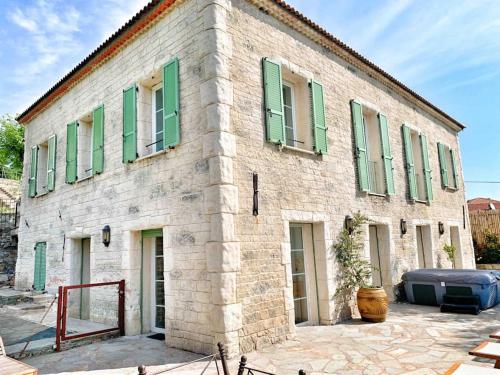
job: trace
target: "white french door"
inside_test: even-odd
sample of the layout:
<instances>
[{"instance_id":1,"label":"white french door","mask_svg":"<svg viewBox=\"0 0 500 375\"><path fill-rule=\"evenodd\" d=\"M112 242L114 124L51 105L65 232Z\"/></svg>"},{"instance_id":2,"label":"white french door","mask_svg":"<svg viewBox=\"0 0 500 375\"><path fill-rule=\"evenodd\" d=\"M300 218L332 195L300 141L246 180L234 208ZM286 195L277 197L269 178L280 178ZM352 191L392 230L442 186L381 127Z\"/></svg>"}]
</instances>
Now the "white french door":
<instances>
[{"instance_id":1,"label":"white french door","mask_svg":"<svg viewBox=\"0 0 500 375\"><path fill-rule=\"evenodd\" d=\"M164 273L163 237L159 236L160 237L154 237L152 242L153 248L151 252L151 265L152 267L151 278L151 331L155 332L164 333L165 331L165 298Z\"/></svg>"},{"instance_id":2,"label":"white french door","mask_svg":"<svg viewBox=\"0 0 500 375\"><path fill-rule=\"evenodd\" d=\"M303 325L318 324L319 320L318 315L318 309L316 283L316 278L314 252L312 238L312 224L290 224L291 263L295 320L295 325Z\"/></svg>"}]
</instances>

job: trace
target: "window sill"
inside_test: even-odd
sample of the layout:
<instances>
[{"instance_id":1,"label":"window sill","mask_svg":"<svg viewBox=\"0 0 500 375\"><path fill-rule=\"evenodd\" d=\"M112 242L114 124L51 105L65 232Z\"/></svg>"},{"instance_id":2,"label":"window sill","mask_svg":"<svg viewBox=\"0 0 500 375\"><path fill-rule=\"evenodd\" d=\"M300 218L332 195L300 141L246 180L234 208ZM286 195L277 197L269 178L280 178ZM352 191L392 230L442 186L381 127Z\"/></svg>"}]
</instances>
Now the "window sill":
<instances>
[{"instance_id":1,"label":"window sill","mask_svg":"<svg viewBox=\"0 0 500 375\"><path fill-rule=\"evenodd\" d=\"M76 180L75 183L76 184L86 181L94 177L94 175L89 175L91 176L88 176L84 178Z\"/></svg>"},{"instance_id":2,"label":"window sill","mask_svg":"<svg viewBox=\"0 0 500 375\"><path fill-rule=\"evenodd\" d=\"M296 152L304 153L309 155L313 155L316 156L317 154L313 151L303 149L296 147L285 145L282 145L278 146L281 152L284 149Z\"/></svg>"},{"instance_id":3,"label":"window sill","mask_svg":"<svg viewBox=\"0 0 500 375\"><path fill-rule=\"evenodd\" d=\"M422 204L426 204L430 203L428 201L424 200L415 199L414 202Z\"/></svg>"},{"instance_id":4,"label":"window sill","mask_svg":"<svg viewBox=\"0 0 500 375\"><path fill-rule=\"evenodd\" d=\"M458 188L448 187L447 187L443 190L451 192L455 192L459 190Z\"/></svg>"},{"instance_id":5,"label":"window sill","mask_svg":"<svg viewBox=\"0 0 500 375\"><path fill-rule=\"evenodd\" d=\"M143 156L140 157L135 160L135 162L139 162L145 160L167 153L170 150L168 149L162 149L164 150L159 151Z\"/></svg>"},{"instance_id":6,"label":"window sill","mask_svg":"<svg viewBox=\"0 0 500 375\"><path fill-rule=\"evenodd\" d=\"M368 195L381 197L385 198L389 195L386 194L380 193L371 192L367 192Z\"/></svg>"},{"instance_id":7,"label":"window sill","mask_svg":"<svg viewBox=\"0 0 500 375\"><path fill-rule=\"evenodd\" d=\"M44 196L48 194L49 192L48 190L46 191L36 195L34 198L39 198Z\"/></svg>"}]
</instances>

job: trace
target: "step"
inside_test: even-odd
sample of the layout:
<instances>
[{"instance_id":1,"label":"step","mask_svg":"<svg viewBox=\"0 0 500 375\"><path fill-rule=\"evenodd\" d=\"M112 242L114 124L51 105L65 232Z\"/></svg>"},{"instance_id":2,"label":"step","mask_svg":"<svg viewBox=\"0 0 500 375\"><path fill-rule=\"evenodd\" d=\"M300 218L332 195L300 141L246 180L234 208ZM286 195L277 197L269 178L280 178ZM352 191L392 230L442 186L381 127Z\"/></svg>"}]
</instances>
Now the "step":
<instances>
[{"instance_id":1,"label":"step","mask_svg":"<svg viewBox=\"0 0 500 375\"><path fill-rule=\"evenodd\" d=\"M443 302L447 304L468 305L476 305L480 306L481 305L480 298L478 295L472 295L466 296L454 295L444 294L443 297Z\"/></svg>"},{"instance_id":2,"label":"step","mask_svg":"<svg viewBox=\"0 0 500 375\"><path fill-rule=\"evenodd\" d=\"M478 305L474 305L468 304L464 305L458 304L452 304L446 303L441 305L440 311L443 312L449 312L458 313L471 314L478 315L481 311L480 306Z\"/></svg>"},{"instance_id":3,"label":"step","mask_svg":"<svg viewBox=\"0 0 500 375\"><path fill-rule=\"evenodd\" d=\"M0 288L0 305L14 305L18 303L22 303L27 301L30 295L30 292L28 292L16 290L12 288Z\"/></svg>"},{"instance_id":4,"label":"step","mask_svg":"<svg viewBox=\"0 0 500 375\"><path fill-rule=\"evenodd\" d=\"M43 310L47 307L43 304L31 303L21 303L19 304L6 306L6 309L12 311L22 311L39 310Z\"/></svg>"},{"instance_id":5,"label":"step","mask_svg":"<svg viewBox=\"0 0 500 375\"><path fill-rule=\"evenodd\" d=\"M49 304L53 301L55 297L54 295L45 293L46 294L35 294L30 296L29 298L30 302L34 303L35 304L45 305Z\"/></svg>"}]
</instances>

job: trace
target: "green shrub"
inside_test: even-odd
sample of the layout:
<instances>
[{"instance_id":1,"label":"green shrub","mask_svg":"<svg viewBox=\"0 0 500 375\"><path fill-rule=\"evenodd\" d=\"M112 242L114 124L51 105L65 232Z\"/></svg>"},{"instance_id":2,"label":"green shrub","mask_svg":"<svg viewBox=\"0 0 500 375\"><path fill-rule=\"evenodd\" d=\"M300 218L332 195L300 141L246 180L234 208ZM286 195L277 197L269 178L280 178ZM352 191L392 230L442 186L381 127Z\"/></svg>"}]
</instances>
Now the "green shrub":
<instances>
[{"instance_id":1,"label":"green shrub","mask_svg":"<svg viewBox=\"0 0 500 375\"><path fill-rule=\"evenodd\" d=\"M500 264L500 236L486 229L485 233L485 242L480 248L476 249L476 262L480 264Z\"/></svg>"}]
</instances>

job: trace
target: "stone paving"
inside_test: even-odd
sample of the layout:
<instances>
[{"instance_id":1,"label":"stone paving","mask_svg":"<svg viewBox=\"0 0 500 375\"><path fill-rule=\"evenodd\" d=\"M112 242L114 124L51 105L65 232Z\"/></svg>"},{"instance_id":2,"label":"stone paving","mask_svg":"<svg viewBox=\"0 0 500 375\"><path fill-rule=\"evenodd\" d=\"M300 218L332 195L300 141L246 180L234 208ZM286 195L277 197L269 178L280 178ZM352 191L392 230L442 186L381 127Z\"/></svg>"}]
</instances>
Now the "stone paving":
<instances>
[{"instance_id":1,"label":"stone paving","mask_svg":"<svg viewBox=\"0 0 500 375\"><path fill-rule=\"evenodd\" d=\"M369 324L356 320L331 326L299 327L294 339L247 354L249 364L253 367L280 374L297 374L298 369L304 369L309 375L324 374L353 375L402 374L422 375L441 374L453 363L457 361L492 367L492 361L475 359L467 354L468 350L486 339L491 332L500 326L500 307L482 312L479 316L440 313L438 308L400 304L391 304L389 317L385 323ZM162 341L149 339L144 336L135 336L116 339L66 351L32 358L24 361L39 368L41 374L68 372L72 374L87 373L95 375L136 374L137 365L142 363L148 366L149 373L172 367L199 357L195 354L165 347ZM177 374L199 374L207 363L203 362L191 365L184 369L171 372ZM237 358L230 360L230 371L235 374L238 362ZM212 365L208 374L216 374L215 369Z\"/></svg>"}]
</instances>

